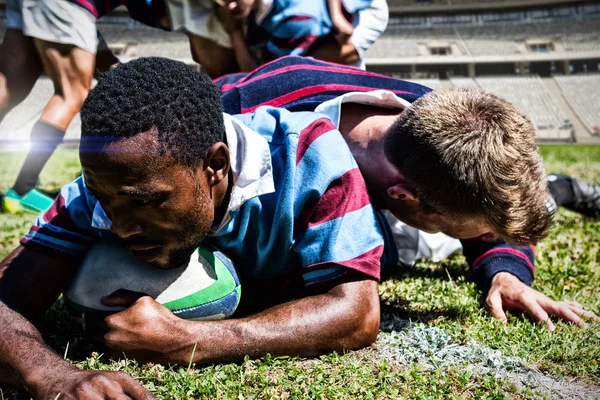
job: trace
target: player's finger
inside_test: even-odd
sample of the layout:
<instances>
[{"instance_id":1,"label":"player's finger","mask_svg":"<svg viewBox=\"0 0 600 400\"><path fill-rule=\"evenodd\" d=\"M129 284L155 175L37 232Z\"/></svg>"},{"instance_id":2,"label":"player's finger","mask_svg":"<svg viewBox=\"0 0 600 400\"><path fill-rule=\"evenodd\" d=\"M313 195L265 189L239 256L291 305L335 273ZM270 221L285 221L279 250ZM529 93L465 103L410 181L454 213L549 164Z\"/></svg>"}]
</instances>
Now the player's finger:
<instances>
[{"instance_id":1,"label":"player's finger","mask_svg":"<svg viewBox=\"0 0 600 400\"><path fill-rule=\"evenodd\" d=\"M582 306L578 307L572 306L569 308L576 314L580 317L590 319L595 322L600 322L600 318L596 314L591 311L587 310L583 307Z\"/></svg>"},{"instance_id":2,"label":"player's finger","mask_svg":"<svg viewBox=\"0 0 600 400\"><path fill-rule=\"evenodd\" d=\"M584 306L579 303L576 301L568 301L568 304L572 306L578 307L582 309L584 309Z\"/></svg>"},{"instance_id":3,"label":"player's finger","mask_svg":"<svg viewBox=\"0 0 600 400\"><path fill-rule=\"evenodd\" d=\"M497 319L506 324L507 318L505 313L502 307L502 299L500 293L497 291L489 294L486 300L486 305L493 317Z\"/></svg>"},{"instance_id":4,"label":"player's finger","mask_svg":"<svg viewBox=\"0 0 600 400\"><path fill-rule=\"evenodd\" d=\"M520 300L526 312L533 318L535 322L545 322L549 331L552 332L555 330L555 326L550 319L548 313L540 305L536 299L528 296L521 296Z\"/></svg>"},{"instance_id":5,"label":"player's finger","mask_svg":"<svg viewBox=\"0 0 600 400\"><path fill-rule=\"evenodd\" d=\"M133 399L138 400L154 400L155 398L149 390L144 387L138 382L132 378L125 374L119 374L119 380L123 389L123 392Z\"/></svg>"},{"instance_id":6,"label":"player's finger","mask_svg":"<svg viewBox=\"0 0 600 400\"><path fill-rule=\"evenodd\" d=\"M550 300L546 305L543 301L542 306L547 310L560 318L565 321L576 325L582 328L587 329L589 325L581 319L580 314L584 314L586 312L581 308L573 306L568 302L555 302Z\"/></svg>"},{"instance_id":7,"label":"player's finger","mask_svg":"<svg viewBox=\"0 0 600 400\"><path fill-rule=\"evenodd\" d=\"M581 307L571 307L571 311L583 318L587 318L590 319L595 322L600 322L600 317L599 317L592 311L586 310L585 308Z\"/></svg>"}]
</instances>

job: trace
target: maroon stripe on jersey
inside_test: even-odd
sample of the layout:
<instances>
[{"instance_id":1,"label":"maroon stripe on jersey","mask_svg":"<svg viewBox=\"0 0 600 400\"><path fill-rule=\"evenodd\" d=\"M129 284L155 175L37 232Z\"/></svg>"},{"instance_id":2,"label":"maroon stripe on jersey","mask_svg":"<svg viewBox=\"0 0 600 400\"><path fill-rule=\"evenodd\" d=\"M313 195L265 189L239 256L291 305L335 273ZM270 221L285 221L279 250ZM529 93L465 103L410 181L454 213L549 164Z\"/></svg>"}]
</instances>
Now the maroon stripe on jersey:
<instances>
[{"instance_id":1,"label":"maroon stripe on jersey","mask_svg":"<svg viewBox=\"0 0 600 400\"><path fill-rule=\"evenodd\" d=\"M321 94L327 91L332 91L365 92L377 90L382 90L379 88L369 87L338 84L325 84L323 85L318 85L302 88L255 106L247 108L241 110L241 113L247 113L255 111L258 108L262 106L269 106L278 107L289 103L300 98L316 94ZM391 91L397 94L413 94L410 92L396 90Z\"/></svg>"},{"instance_id":2,"label":"maroon stripe on jersey","mask_svg":"<svg viewBox=\"0 0 600 400\"><path fill-rule=\"evenodd\" d=\"M317 35L304 35L306 36L294 37L281 37L273 36L271 39L271 43L275 46L282 49L294 49L298 48L302 49L306 49L311 46L318 37Z\"/></svg>"},{"instance_id":3,"label":"maroon stripe on jersey","mask_svg":"<svg viewBox=\"0 0 600 400\"><path fill-rule=\"evenodd\" d=\"M305 153L314 141L324 134L331 131L336 129L330 120L326 118L319 118L306 127L300 134L297 147L296 166L300 161Z\"/></svg>"},{"instance_id":4,"label":"maroon stripe on jersey","mask_svg":"<svg viewBox=\"0 0 600 400\"><path fill-rule=\"evenodd\" d=\"M307 225L308 228L342 217L351 212L361 209L366 206L370 205L370 199L365 184L364 180L358 167L350 170L335 180L331 182L327 189L320 198L318 202L318 206L312 214Z\"/></svg>"},{"instance_id":5,"label":"maroon stripe on jersey","mask_svg":"<svg viewBox=\"0 0 600 400\"><path fill-rule=\"evenodd\" d=\"M377 280L380 279L380 260L383 253L384 245L379 245L361 255L349 260L344 261L328 262L314 264L302 269L302 273L304 274L312 271L319 270L335 266L340 266L357 271Z\"/></svg>"},{"instance_id":6,"label":"maroon stripe on jersey","mask_svg":"<svg viewBox=\"0 0 600 400\"><path fill-rule=\"evenodd\" d=\"M65 203L64 197L60 194L59 194L48 210L43 214L43 218L47 223L58 226L67 230L79 233L81 232L81 229L73 222L68 214Z\"/></svg>"},{"instance_id":7,"label":"maroon stripe on jersey","mask_svg":"<svg viewBox=\"0 0 600 400\"><path fill-rule=\"evenodd\" d=\"M250 78L250 74L235 83L230 84L226 84L221 87L221 91L224 92L232 89L235 87L241 87L257 81L288 72L297 70L318 71L337 73L374 77L382 79L388 78L392 81L397 81L393 78L390 78L382 75L360 69L356 67L348 66L341 67L333 66L321 66L311 65L307 67L306 65L290 65L292 66L283 67L276 70L265 73L261 75Z\"/></svg>"},{"instance_id":8,"label":"maroon stripe on jersey","mask_svg":"<svg viewBox=\"0 0 600 400\"><path fill-rule=\"evenodd\" d=\"M284 19L283 22L294 21L302 21L311 20L312 18L312 17L304 15L295 15Z\"/></svg>"},{"instance_id":9,"label":"maroon stripe on jersey","mask_svg":"<svg viewBox=\"0 0 600 400\"><path fill-rule=\"evenodd\" d=\"M85 8L90 12L97 18L99 17L99 13L98 13L97 9L94 4L93 4L87 0L76 0L79 4Z\"/></svg>"},{"instance_id":10,"label":"maroon stripe on jersey","mask_svg":"<svg viewBox=\"0 0 600 400\"><path fill-rule=\"evenodd\" d=\"M527 264L532 271L535 271L535 267L527 256L527 255L520 251L516 249L512 248L497 248L488 251L478 257L473 263L471 267L472 271L473 270L477 269L479 263L485 258L493 254L503 253L506 254L511 254L519 257L523 259Z\"/></svg>"}]
</instances>

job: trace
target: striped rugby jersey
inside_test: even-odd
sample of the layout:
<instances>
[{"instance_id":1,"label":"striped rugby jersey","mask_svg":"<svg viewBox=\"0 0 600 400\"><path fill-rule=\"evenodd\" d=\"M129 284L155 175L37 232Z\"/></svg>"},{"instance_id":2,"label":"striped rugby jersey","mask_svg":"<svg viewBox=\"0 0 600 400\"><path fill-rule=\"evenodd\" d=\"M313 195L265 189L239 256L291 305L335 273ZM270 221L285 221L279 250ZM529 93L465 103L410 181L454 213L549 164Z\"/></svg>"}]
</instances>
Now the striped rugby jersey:
<instances>
[{"instance_id":1,"label":"striped rugby jersey","mask_svg":"<svg viewBox=\"0 0 600 400\"><path fill-rule=\"evenodd\" d=\"M325 0L269 0L265 6L266 10L262 10L250 16L247 38L249 44L260 56L263 61L268 61L286 55L303 55L319 39L330 33L332 24ZM352 20L354 14L370 5L373 0L342 0L342 6L343 10L348 19Z\"/></svg>"},{"instance_id":2,"label":"striped rugby jersey","mask_svg":"<svg viewBox=\"0 0 600 400\"><path fill-rule=\"evenodd\" d=\"M364 181L345 141L330 120L317 113L293 113L283 109L264 107L253 113L232 117L225 115L226 132L235 179L227 216L206 240L217 247L232 259L243 283L266 281L270 290L301 289L312 285L342 279L347 270L354 270L374 279L379 278L383 241ZM51 208L38 217L28 233L20 240L23 246L54 257L71 259L79 257L99 238L111 236L111 222L96 199L88 192L83 177L64 186Z\"/></svg>"},{"instance_id":3,"label":"striped rugby jersey","mask_svg":"<svg viewBox=\"0 0 600 400\"><path fill-rule=\"evenodd\" d=\"M367 92L375 90L387 90L410 103L432 90L425 86L351 67L300 57L284 57L262 66L249 73L233 74L218 78L215 82L220 89L225 111L230 113L251 112L264 105L279 107L294 111L313 111L324 102L350 92ZM531 285L534 279L534 265L535 251L533 246L515 248L504 242L488 243L478 240L462 240L463 252L470 266L473 277L486 291L494 274L505 270L515 275L526 284ZM391 255L395 249L395 243L385 218L378 218L384 235L387 257L382 263L395 259Z\"/></svg>"}]
</instances>

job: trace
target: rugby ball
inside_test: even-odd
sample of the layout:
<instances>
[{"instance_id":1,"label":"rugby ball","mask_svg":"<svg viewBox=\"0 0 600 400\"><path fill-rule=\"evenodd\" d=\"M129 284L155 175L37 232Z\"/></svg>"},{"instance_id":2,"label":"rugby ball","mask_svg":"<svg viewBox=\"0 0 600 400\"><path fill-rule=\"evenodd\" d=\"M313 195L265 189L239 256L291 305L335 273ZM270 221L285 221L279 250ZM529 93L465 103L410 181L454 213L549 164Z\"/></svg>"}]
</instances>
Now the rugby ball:
<instances>
[{"instance_id":1,"label":"rugby ball","mask_svg":"<svg viewBox=\"0 0 600 400\"><path fill-rule=\"evenodd\" d=\"M223 253L207 245L198 248L192 255L188 264L178 268L167 270L158 269L136 258L133 253L112 240L102 240L94 245L85 255L74 276L63 294L64 301L71 314L77 318L82 318L83 313L91 311L121 311L123 307L109 307L100 302L102 298L120 289L124 289L145 293L183 319L196 320L216 320L226 318L233 314L240 300L241 286L233 264Z\"/></svg>"}]
</instances>

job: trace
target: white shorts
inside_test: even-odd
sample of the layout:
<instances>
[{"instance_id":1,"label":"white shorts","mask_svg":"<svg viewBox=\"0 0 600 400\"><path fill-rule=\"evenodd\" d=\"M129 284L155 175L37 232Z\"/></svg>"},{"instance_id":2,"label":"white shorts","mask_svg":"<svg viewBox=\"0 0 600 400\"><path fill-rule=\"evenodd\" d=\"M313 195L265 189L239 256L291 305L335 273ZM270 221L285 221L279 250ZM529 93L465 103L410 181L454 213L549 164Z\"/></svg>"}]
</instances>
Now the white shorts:
<instances>
[{"instance_id":1,"label":"white shorts","mask_svg":"<svg viewBox=\"0 0 600 400\"><path fill-rule=\"evenodd\" d=\"M98 42L96 27L96 18L87 11L73 3L63 0L7 0L7 28L18 29L26 36L37 38L45 41L72 45L95 54Z\"/></svg>"},{"instance_id":2,"label":"white shorts","mask_svg":"<svg viewBox=\"0 0 600 400\"><path fill-rule=\"evenodd\" d=\"M214 9L215 5L214 0L166 0L169 17L172 30L195 35L208 39L223 47L228 48L232 47L230 36L216 16Z\"/></svg>"},{"instance_id":3,"label":"white shorts","mask_svg":"<svg viewBox=\"0 0 600 400\"><path fill-rule=\"evenodd\" d=\"M355 65L365 70L364 54L373 44L385 30L388 24L389 14L388 6L386 0L374 0L368 8L358 11L354 24L354 29L350 41L358 52L360 59Z\"/></svg>"}]
</instances>

